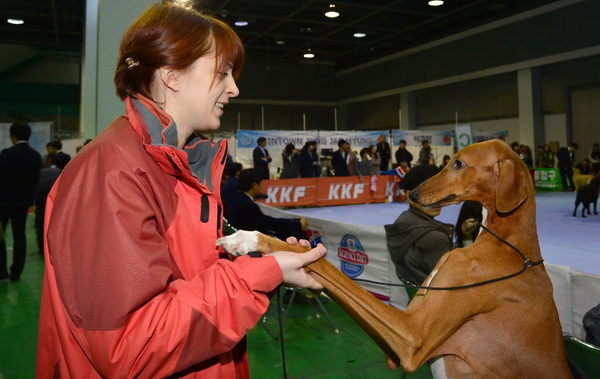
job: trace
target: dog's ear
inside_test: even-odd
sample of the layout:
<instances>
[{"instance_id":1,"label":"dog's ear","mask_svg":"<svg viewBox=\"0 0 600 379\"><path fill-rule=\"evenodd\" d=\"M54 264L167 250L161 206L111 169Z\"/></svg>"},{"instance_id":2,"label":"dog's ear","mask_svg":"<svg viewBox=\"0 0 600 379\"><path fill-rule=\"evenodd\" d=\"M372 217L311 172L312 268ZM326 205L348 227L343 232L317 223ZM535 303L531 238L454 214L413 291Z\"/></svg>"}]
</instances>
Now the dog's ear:
<instances>
[{"instance_id":1,"label":"dog's ear","mask_svg":"<svg viewBox=\"0 0 600 379\"><path fill-rule=\"evenodd\" d=\"M525 171L515 163L513 159L506 159L504 160L499 160L494 168L494 172L498 175L498 183L496 189L496 210L501 213L507 213L518 207L521 203L527 199L528 193L526 180L531 180L531 178L525 175Z\"/></svg>"}]
</instances>

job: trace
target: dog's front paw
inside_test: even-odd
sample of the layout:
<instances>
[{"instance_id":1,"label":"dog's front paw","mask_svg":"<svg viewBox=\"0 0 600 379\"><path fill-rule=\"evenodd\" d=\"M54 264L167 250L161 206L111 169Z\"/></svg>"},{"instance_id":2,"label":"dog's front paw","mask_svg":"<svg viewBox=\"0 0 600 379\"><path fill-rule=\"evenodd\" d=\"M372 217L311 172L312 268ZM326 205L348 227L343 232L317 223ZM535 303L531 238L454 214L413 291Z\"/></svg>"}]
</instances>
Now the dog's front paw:
<instances>
[{"instance_id":1,"label":"dog's front paw","mask_svg":"<svg viewBox=\"0 0 600 379\"><path fill-rule=\"evenodd\" d=\"M248 231L240 230L231 235L222 237L216 240L216 245L221 246L230 254L237 256L244 255L252 251L256 251L256 247L258 242L258 236L259 232L255 231Z\"/></svg>"}]
</instances>

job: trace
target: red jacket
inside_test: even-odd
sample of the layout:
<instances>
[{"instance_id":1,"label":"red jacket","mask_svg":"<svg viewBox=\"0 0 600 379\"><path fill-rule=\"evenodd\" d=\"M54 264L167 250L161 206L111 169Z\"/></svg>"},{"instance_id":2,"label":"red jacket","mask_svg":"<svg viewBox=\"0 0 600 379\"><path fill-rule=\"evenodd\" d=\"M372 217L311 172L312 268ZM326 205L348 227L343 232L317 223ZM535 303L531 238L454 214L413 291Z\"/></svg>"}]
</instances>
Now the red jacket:
<instances>
[{"instance_id":1,"label":"red jacket","mask_svg":"<svg viewBox=\"0 0 600 379\"><path fill-rule=\"evenodd\" d=\"M42 293L37 356L37 377L44 378L163 378L172 375L208 378L249 377L243 337L257 322L268 306L269 299L266 294L282 282L282 273L273 257L222 259L214 241L221 235L222 208L219 187L227 150L227 142L214 143L194 136L183 150L172 147L177 134L171 118L142 96L138 100L127 98L125 116L118 118L79 153L65 169L49 195L45 223L46 264Z\"/></svg>"}]
</instances>

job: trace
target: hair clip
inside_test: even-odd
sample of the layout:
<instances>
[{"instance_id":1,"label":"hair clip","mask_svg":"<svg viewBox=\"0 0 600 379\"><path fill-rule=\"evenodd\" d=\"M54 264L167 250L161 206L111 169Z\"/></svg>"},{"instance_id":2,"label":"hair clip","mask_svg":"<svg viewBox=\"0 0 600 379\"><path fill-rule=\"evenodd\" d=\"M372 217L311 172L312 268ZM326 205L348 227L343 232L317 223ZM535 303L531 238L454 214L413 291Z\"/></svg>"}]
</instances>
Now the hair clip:
<instances>
[{"instance_id":1,"label":"hair clip","mask_svg":"<svg viewBox=\"0 0 600 379\"><path fill-rule=\"evenodd\" d=\"M129 69L133 69L134 67L139 66L139 61L135 61L135 60L129 57L125 59L126 64L127 64Z\"/></svg>"}]
</instances>

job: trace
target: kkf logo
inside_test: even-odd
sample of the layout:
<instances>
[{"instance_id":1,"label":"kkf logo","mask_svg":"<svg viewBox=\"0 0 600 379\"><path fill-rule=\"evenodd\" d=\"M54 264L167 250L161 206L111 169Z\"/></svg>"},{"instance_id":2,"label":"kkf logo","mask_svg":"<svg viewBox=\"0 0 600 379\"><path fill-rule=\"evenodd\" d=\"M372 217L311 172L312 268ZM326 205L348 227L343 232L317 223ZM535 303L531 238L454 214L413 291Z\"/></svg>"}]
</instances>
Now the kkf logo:
<instances>
[{"instance_id":1,"label":"kkf logo","mask_svg":"<svg viewBox=\"0 0 600 379\"><path fill-rule=\"evenodd\" d=\"M355 235L345 234L340 241L340 246L338 249L338 256L341 262L341 269L344 274L351 278L355 278L363 273L365 265L368 265L368 256L365 252L359 239Z\"/></svg>"}]
</instances>

